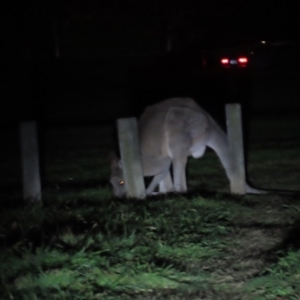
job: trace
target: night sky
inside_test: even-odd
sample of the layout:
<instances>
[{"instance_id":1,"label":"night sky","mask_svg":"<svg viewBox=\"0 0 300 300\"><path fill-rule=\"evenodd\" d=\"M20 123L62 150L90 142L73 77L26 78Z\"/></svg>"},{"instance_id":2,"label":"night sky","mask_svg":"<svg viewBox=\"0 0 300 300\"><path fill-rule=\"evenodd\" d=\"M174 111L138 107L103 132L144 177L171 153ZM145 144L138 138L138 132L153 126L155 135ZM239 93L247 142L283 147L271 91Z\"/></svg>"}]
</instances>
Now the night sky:
<instances>
[{"instance_id":1,"label":"night sky","mask_svg":"<svg viewBox=\"0 0 300 300\"><path fill-rule=\"evenodd\" d=\"M242 43L258 39L297 39L299 35L299 1L244 1L240 0L222 1L213 0L207 1L187 1L175 3L171 1L152 0L106 1L69 1L65 0L59 1L24 1L7 1L2 12L2 19L4 31L2 52L7 57L49 57L57 55L68 57L96 57L105 54L140 53L165 51L167 37L171 38L173 48L196 44L202 47L227 41Z\"/></svg>"},{"instance_id":2,"label":"night sky","mask_svg":"<svg viewBox=\"0 0 300 300\"><path fill-rule=\"evenodd\" d=\"M174 2L170 0L113 0L107 1L51 0L5 0L1 13L2 29L1 56L5 90L2 96L12 106L5 117L10 119L37 118L43 119L49 116L72 119L86 114L86 119L114 118L132 113L132 109L138 107L135 116L148 104L166 97L177 96L204 97L215 108L213 101L232 99L231 89L227 97L213 93L217 90L223 90L221 86L216 90L214 82L199 83L198 67L194 58L201 64L201 51L215 47L234 46L248 44L262 40L299 40L300 17L300 1L249 1L237 0L223 1L219 0ZM183 53L182 57L189 59L189 50L193 50L195 55L189 63L183 60L184 71L180 70L178 57L168 62L169 54ZM176 71L181 77L169 79ZM15 111L17 100L19 109ZM190 67L194 68L194 74Z\"/></svg>"}]
</instances>

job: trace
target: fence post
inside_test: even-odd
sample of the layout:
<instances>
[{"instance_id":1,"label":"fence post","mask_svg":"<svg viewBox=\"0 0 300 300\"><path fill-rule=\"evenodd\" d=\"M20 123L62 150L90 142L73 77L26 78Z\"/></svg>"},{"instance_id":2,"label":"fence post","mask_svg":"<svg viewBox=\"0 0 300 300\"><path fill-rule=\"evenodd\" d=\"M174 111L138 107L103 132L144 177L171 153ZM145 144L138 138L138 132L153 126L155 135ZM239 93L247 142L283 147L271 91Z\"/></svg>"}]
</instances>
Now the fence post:
<instances>
[{"instance_id":1,"label":"fence post","mask_svg":"<svg viewBox=\"0 0 300 300\"><path fill-rule=\"evenodd\" d=\"M146 198L145 186L143 174L141 158L139 144L138 133L138 129L137 122L135 118L123 118L117 120L118 136L121 157L127 197L142 199Z\"/></svg>"},{"instance_id":2,"label":"fence post","mask_svg":"<svg viewBox=\"0 0 300 300\"><path fill-rule=\"evenodd\" d=\"M233 168L233 173L232 178L230 184L231 192L237 194L246 194L246 182L244 154L243 141L242 120L241 109L241 105L237 103L232 104L226 104L227 133L232 164Z\"/></svg>"},{"instance_id":3,"label":"fence post","mask_svg":"<svg viewBox=\"0 0 300 300\"><path fill-rule=\"evenodd\" d=\"M37 130L36 122L33 121L29 122L24 122L20 123L20 138L21 154L22 172L23 194L23 198L26 200L37 201L41 201L41 184L40 177L39 156Z\"/></svg>"}]
</instances>

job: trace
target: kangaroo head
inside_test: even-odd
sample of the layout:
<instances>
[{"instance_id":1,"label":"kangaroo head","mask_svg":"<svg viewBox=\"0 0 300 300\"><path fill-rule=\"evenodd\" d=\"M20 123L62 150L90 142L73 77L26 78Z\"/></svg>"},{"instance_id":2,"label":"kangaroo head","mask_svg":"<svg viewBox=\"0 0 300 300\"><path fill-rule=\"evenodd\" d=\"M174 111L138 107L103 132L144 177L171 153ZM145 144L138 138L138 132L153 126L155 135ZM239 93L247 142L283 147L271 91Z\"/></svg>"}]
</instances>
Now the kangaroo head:
<instances>
[{"instance_id":1,"label":"kangaroo head","mask_svg":"<svg viewBox=\"0 0 300 300\"><path fill-rule=\"evenodd\" d=\"M126 192L125 187L125 183L123 175L122 164L121 160L115 155L113 156L111 156L111 169L110 184L111 182L113 188L113 192L116 197L121 197L125 196Z\"/></svg>"}]
</instances>

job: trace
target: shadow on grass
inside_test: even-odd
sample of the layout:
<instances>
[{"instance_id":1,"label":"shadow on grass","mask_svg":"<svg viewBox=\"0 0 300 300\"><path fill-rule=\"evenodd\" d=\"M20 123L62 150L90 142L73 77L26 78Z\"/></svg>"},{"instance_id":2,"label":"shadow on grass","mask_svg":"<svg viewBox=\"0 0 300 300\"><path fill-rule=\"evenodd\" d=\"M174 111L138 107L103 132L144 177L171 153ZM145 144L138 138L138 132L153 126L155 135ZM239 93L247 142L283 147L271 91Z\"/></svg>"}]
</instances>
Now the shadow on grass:
<instances>
[{"instance_id":1,"label":"shadow on grass","mask_svg":"<svg viewBox=\"0 0 300 300\"><path fill-rule=\"evenodd\" d=\"M289 226L285 235L285 238L278 244L264 253L263 254L264 258L265 256L265 261L269 263L277 263L280 259L288 254L288 252L292 251L296 251L300 250L300 216L299 219L292 225L294 226Z\"/></svg>"},{"instance_id":2,"label":"shadow on grass","mask_svg":"<svg viewBox=\"0 0 300 300\"><path fill-rule=\"evenodd\" d=\"M74 180L70 181L50 182L45 182L45 188L61 189L61 190L65 189L72 190L79 190L93 188L101 188L105 187L109 185L109 181L107 180L93 180L90 179L86 180Z\"/></svg>"}]
</instances>

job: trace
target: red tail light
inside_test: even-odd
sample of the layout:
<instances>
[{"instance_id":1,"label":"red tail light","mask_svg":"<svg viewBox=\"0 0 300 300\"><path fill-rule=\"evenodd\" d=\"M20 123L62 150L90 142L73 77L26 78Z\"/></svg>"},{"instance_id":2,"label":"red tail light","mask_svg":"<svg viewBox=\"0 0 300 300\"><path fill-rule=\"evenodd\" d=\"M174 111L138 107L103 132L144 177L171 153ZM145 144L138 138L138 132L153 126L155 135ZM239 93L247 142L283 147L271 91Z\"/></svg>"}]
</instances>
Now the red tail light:
<instances>
[{"instance_id":1,"label":"red tail light","mask_svg":"<svg viewBox=\"0 0 300 300\"><path fill-rule=\"evenodd\" d=\"M248 58L246 57L239 57L238 59L238 63L244 65L246 65L248 62Z\"/></svg>"},{"instance_id":2,"label":"red tail light","mask_svg":"<svg viewBox=\"0 0 300 300\"><path fill-rule=\"evenodd\" d=\"M222 58L221 60L221 64L226 65L230 64L229 63L229 59L227 58Z\"/></svg>"}]
</instances>

